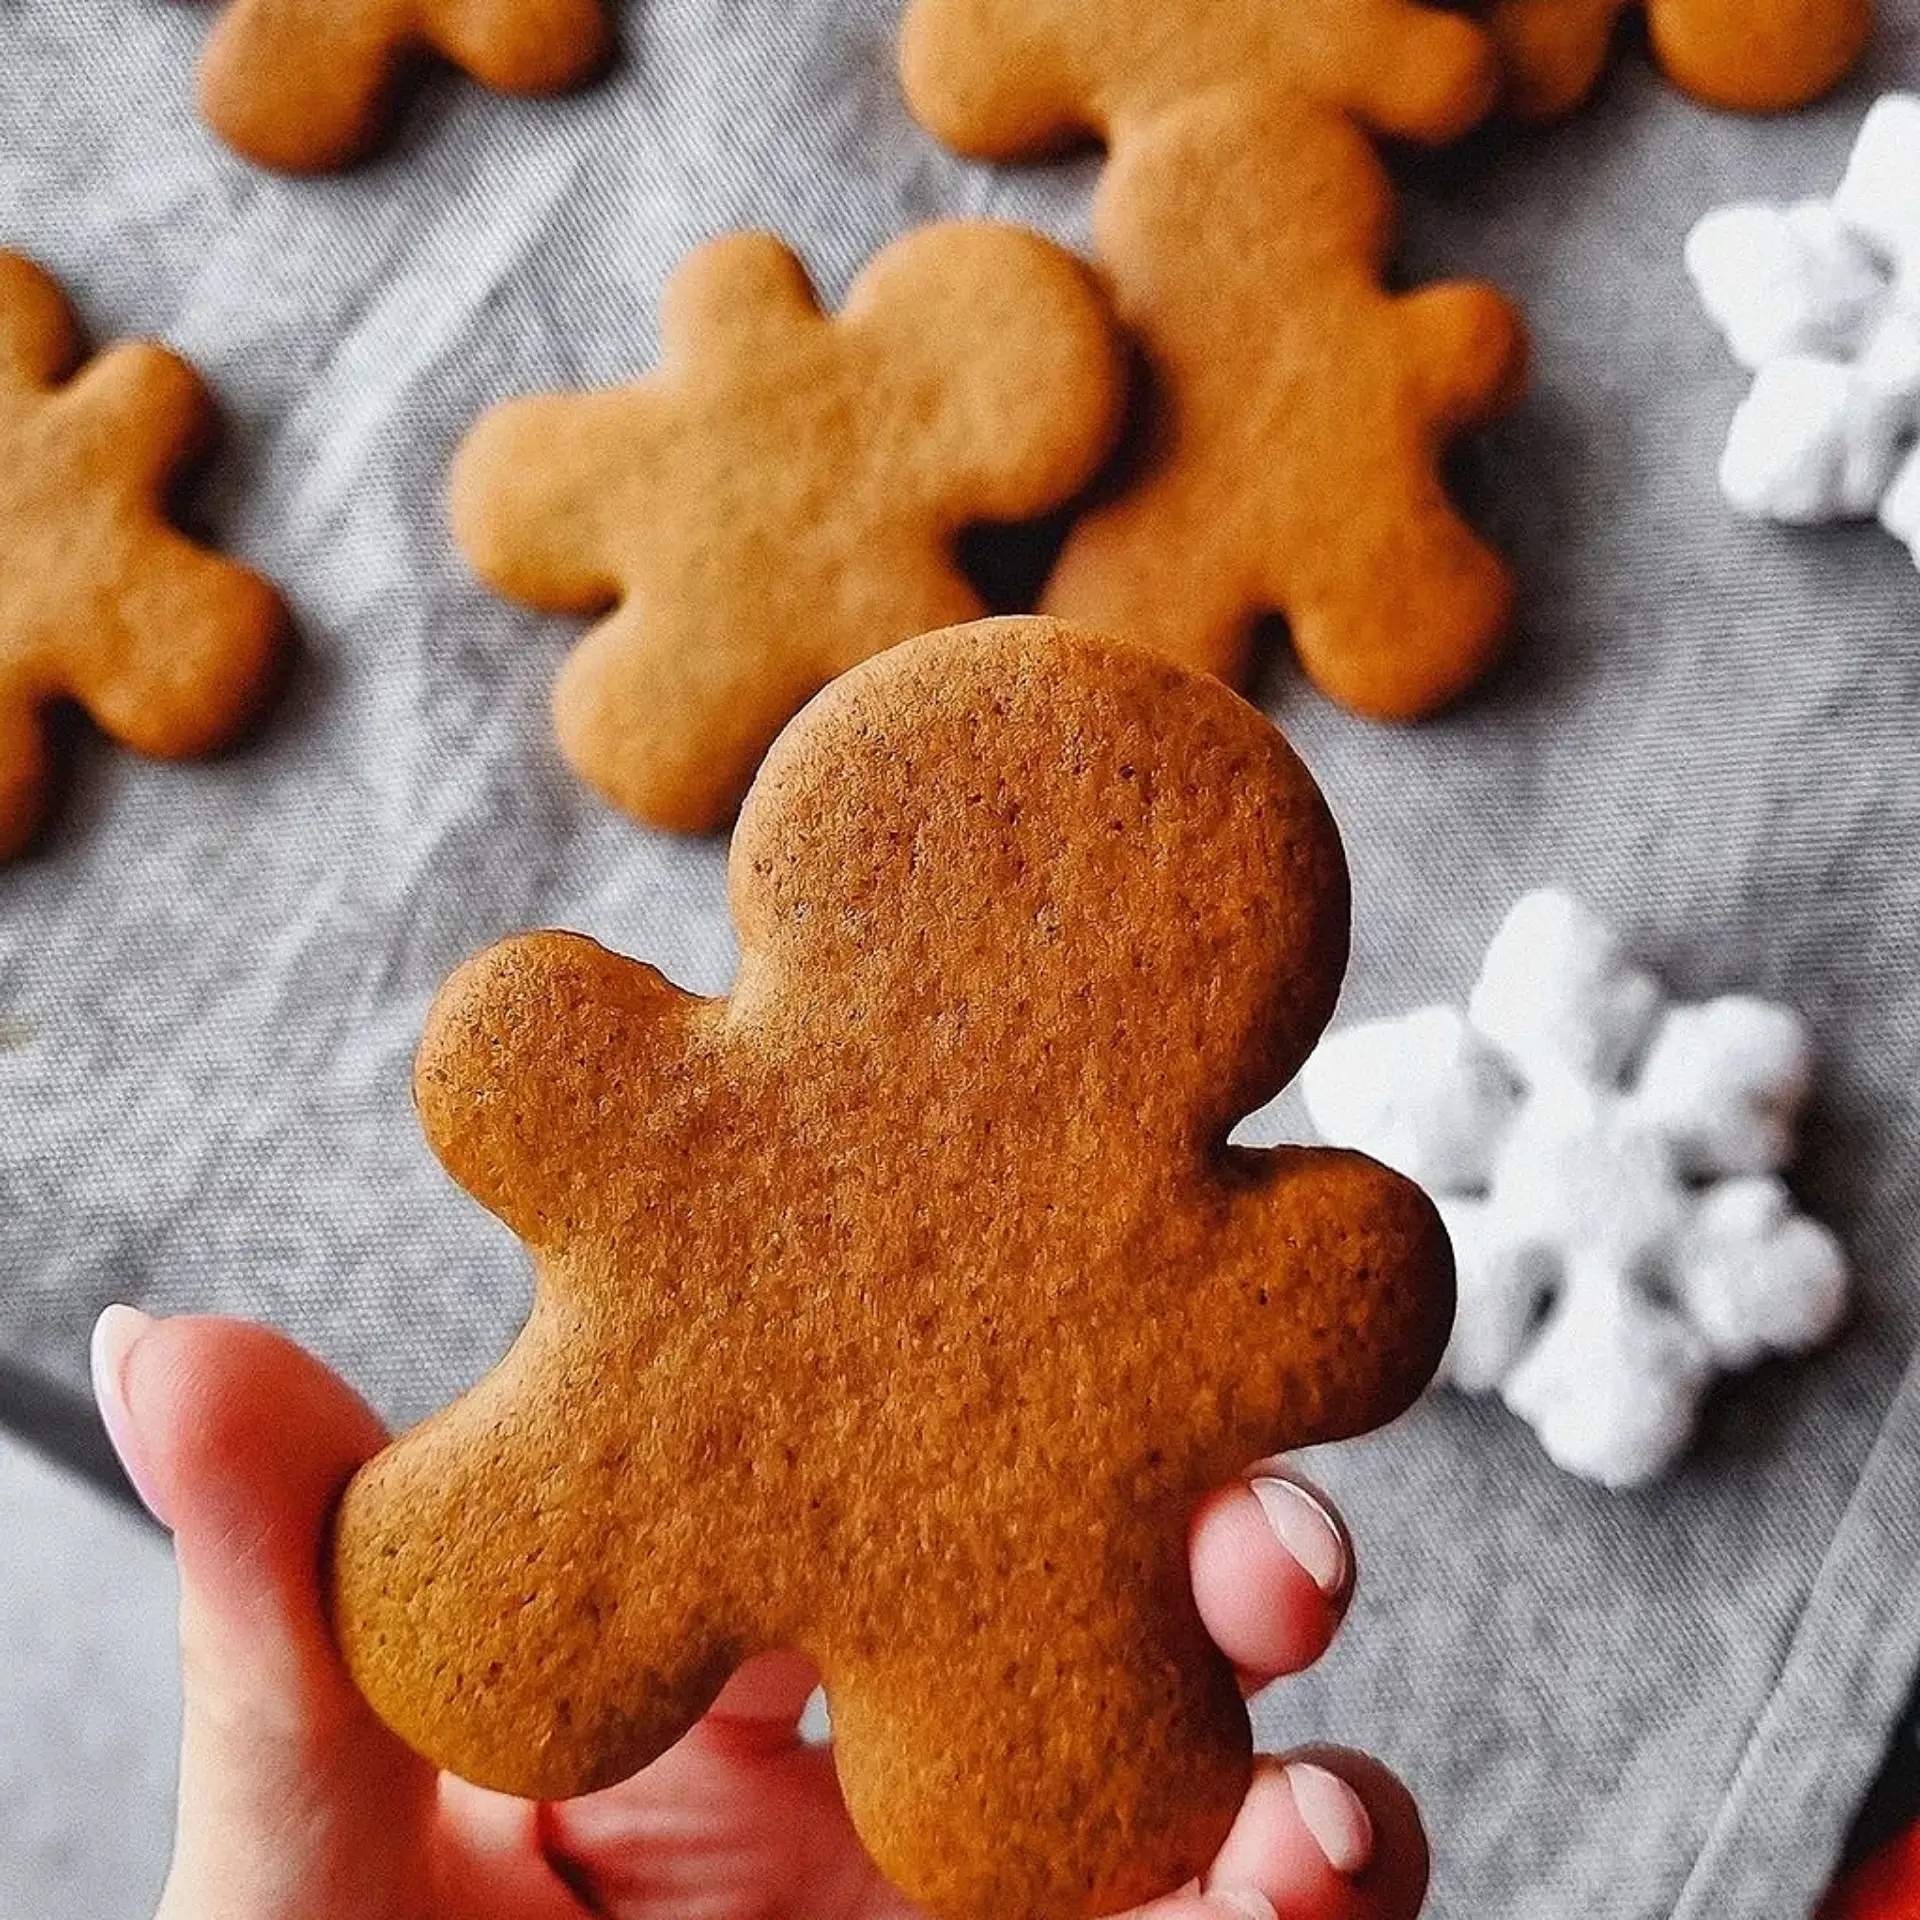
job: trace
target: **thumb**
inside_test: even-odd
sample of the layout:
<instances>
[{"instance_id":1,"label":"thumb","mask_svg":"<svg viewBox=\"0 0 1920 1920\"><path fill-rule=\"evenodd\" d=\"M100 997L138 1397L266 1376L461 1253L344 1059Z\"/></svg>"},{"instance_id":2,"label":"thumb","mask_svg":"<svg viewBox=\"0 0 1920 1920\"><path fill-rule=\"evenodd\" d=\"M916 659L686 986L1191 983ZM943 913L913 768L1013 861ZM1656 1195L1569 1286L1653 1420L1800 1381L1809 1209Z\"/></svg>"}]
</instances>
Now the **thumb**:
<instances>
[{"instance_id":1,"label":"thumb","mask_svg":"<svg viewBox=\"0 0 1920 1920\"><path fill-rule=\"evenodd\" d=\"M333 1646L321 1599L325 1526L346 1479L384 1443L380 1421L342 1382L297 1347L265 1329L215 1318L150 1319L128 1307L109 1307L94 1330L93 1379L105 1426L138 1492L174 1536L180 1578L183 1727L175 1853L158 1920L314 1920L350 1913L358 1920L420 1920L428 1908L435 1776L379 1725L354 1689Z\"/></svg>"}]
</instances>

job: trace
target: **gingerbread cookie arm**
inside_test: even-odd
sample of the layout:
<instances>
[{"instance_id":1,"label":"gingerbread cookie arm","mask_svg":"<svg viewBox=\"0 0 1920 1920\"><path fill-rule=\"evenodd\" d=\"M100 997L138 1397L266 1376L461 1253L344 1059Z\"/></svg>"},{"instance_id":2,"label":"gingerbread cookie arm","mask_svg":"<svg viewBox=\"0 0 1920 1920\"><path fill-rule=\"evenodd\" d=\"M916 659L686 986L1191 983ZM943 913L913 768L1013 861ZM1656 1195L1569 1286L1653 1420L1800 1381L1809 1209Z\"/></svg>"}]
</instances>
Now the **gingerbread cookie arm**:
<instances>
[{"instance_id":1,"label":"gingerbread cookie arm","mask_svg":"<svg viewBox=\"0 0 1920 1920\"><path fill-rule=\"evenodd\" d=\"M432 45L479 82L501 93L542 96L563 91L594 77L612 57L612 35L602 0L428 0L423 16Z\"/></svg>"},{"instance_id":2,"label":"gingerbread cookie arm","mask_svg":"<svg viewBox=\"0 0 1920 1920\"><path fill-rule=\"evenodd\" d=\"M79 359L82 344L76 319L55 281L22 256L0 252L0 381L29 388L49 386L65 377Z\"/></svg>"},{"instance_id":3,"label":"gingerbread cookie arm","mask_svg":"<svg viewBox=\"0 0 1920 1920\"><path fill-rule=\"evenodd\" d=\"M937 533L956 534L970 522L1026 520L1056 506L1092 479L1117 434L1125 401L1126 371L1118 333L1096 284L1082 263L1036 233L996 223L967 221L922 228L883 251L852 288L839 322L871 361L875 438L884 436L898 471L919 481Z\"/></svg>"},{"instance_id":4,"label":"gingerbread cookie arm","mask_svg":"<svg viewBox=\"0 0 1920 1920\"><path fill-rule=\"evenodd\" d=\"M1325 1443L1370 1431L1396 1417L1425 1390L1445 1350L1455 1307L1451 1244L1436 1209L1419 1187L1364 1156L1322 1149L1233 1150L1229 1161L1241 1182L1218 1222L1215 1261L1179 1310L1196 1350L1237 1356L1226 1388L1234 1415L1224 1423L1210 1478L1222 1479L1273 1450Z\"/></svg>"},{"instance_id":5,"label":"gingerbread cookie arm","mask_svg":"<svg viewBox=\"0 0 1920 1920\"><path fill-rule=\"evenodd\" d=\"M660 323L661 360L676 374L719 372L769 351L777 352L795 329L825 324L816 294L802 261L786 244L768 232L748 231L718 237L693 250L670 277L661 298Z\"/></svg>"},{"instance_id":6,"label":"gingerbread cookie arm","mask_svg":"<svg viewBox=\"0 0 1920 1920\"><path fill-rule=\"evenodd\" d=\"M1478 282L1447 282L1420 289L1399 299L1396 308L1422 395L1421 413L1432 423L1436 467L1448 438L1464 430L1492 423L1510 411L1523 395L1529 374L1530 344L1524 320L1513 303L1493 287Z\"/></svg>"},{"instance_id":7,"label":"gingerbread cookie arm","mask_svg":"<svg viewBox=\"0 0 1920 1920\"><path fill-rule=\"evenodd\" d=\"M591 1331L545 1295L502 1364L460 1401L392 1445L350 1482L331 1537L330 1580L335 1637L357 1685L385 1722L425 1756L471 1782L528 1799L563 1799L611 1785L649 1764L693 1726L746 1651L718 1573L684 1551L683 1490L711 1478L686 1446L678 1486L664 1467L652 1485L658 1505L636 1500L623 1436L602 1418L610 1379L591 1359ZM674 1388L619 1376L618 1392L637 1401L650 1394L659 1427L675 1422ZM578 1533L581 1515L619 1515L619 1525Z\"/></svg>"},{"instance_id":8,"label":"gingerbread cookie arm","mask_svg":"<svg viewBox=\"0 0 1920 1920\"><path fill-rule=\"evenodd\" d=\"M536 1250L555 1237L587 1230L597 1194L617 1188L608 1167L622 1145L608 1135L601 1118L611 1090L682 1054L699 1005L648 966L614 955L582 936L548 931L501 942L468 962L449 979L431 1009L414 1069L415 1100L430 1144L453 1178Z\"/></svg>"},{"instance_id":9,"label":"gingerbread cookie arm","mask_svg":"<svg viewBox=\"0 0 1920 1920\"><path fill-rule=\"evenodd\" d=\"M227 145L259 164L292 174L339 168L365 156L384 131L401 62L416 36L410 7L383 0L359 7L341 6L333 0L232 0L209 38L200 69L199 92L202 115Z\"/></svg>"},{"instance_id":10,"label":"gingerbread cookie arm","mask_svg":"<svg viewBox=\"0 0 1920 1920\"><path fill-rule=\"evenodd\" d=\"M911 112L942 143L972 158L1012 160L1043 157L1104 131L1093 84L1078 68L1071 29L1026 0L912 0L902 24L900 67L903 90Z\"/></svg>"},{"instance_id":11,"label":"gingerbread cookie arm","mask_svg":"<svg viewBox=\"0 0 1920 1920\"><path fill-rule=\"evenodd\" d=\"M623 548L622 530L648 517L646 453L654 417L645 382L596 393L537 395L496 406L470 431L456 455L449 487L450 516L457 543L483 582L505 597L545 611L597 613L619 597L623 586L617 557Z\"/></svg>"}]
</instances>

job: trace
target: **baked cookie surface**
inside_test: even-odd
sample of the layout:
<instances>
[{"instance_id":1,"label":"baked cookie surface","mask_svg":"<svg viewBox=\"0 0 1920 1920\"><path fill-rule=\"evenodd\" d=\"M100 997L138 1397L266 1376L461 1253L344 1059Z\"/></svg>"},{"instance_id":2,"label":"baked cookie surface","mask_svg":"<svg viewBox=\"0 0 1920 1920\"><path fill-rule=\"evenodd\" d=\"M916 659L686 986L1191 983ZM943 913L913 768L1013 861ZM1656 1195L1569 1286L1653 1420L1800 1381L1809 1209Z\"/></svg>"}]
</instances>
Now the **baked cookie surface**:
<instances>
[{"instance_id":1,"label":"baked cookie surface","mask_svg":"<svg viewBox=\"0 0 1920 1920\"><path fill-rule=\"evenodd\" d=\"M228 145L258 164L295 174L334 170L369 156L385 135L408 71L424 56L439 56L497 92L527 95L555 94L593 77L612 56L612 34L602 0L228 0L203 57L199 87L202 115Z\"/></svg>"},{"instance_id":2,"label":"baked cookie surface","mask_svg":"<svg viewBox=\"0 0 1920 1920\"><path fill-rule=\"evenodd\" d=\"M194 370L172 352L148 343L119 343L84 363L78 323L54 280L21 256L0 252L0 670L0 859L19 852L36 835L52 802L46 709L60 700L75 700L104 733L139 752L167 759L203 754L230 742L255 715L270 689L287 627L283 603L266 581L192 542L167 522L168 495L179 474L204 451L213 434L214 404Z\"/></svg>"},{"instance_id":3,"label":"baked cookie surface","mask_svg":"<svg viewBox=\"0 0 1920 1920\"><path fill-rule=\"evenodd\" d=\"M1466 132L1493 106L1499 79L1491 37L1462 15L1395 0L1192 0L913 0L902 31L902 84L917 118L956 151L988 160L1029 160L1094 137L1109 151L1095 206L1095 254L1146 375L1134 431L1092 510L1072 531L1041 603L1047 613L1150 643L1169 657L1244 685L1264 620L1284 616L1305 674L1330 697L1375 720L1416 720L1446 704L1478 679L1503 646L1515 593L1510 571L1453 507L1442 474L1449 442L1511 408L1527 380L1527 334L1517 309L1488 286L1456 282L1393 298L1382 283L1392 233L1392 192L1370 136L1441 142Z\"/></svg>"},{"instance_id":4,"label":"baked cookie surface","mask_svg":"<svg viewBox=\"0 0 1920 1920\"><path fill-rule=\"evenodd\" d=\"M1416 1396L1446 1344L1452 1263L1435 1211L1414 1187L1353 1154L1230 1149L1227 1130L1288 1080L1330 1013L1346 956L1346 869L1325 803L1272 725L1213 679L1032 619L920 638L855 669L812 704L772 753L738 825L730 873L743 962L731 999L693 1000L646 967L564 933L509 940L457 973L433 1010L416 1071L422 1122L448 1170L529 1244L539 1280L532 1319L499 1369L360 1473L341 1506L332 1565L338 1636L376 1710L423 1753L477 1781L524 1795L562 1798L624 1778L673 1743L747 1654L795 1645L822 1669L850 1812L882 1872L937 1916L1104 1914L1199 1873L1224 1838L1249 1779L1249 1730L1233 1673L1202 1629L1187 1583L1187 1526L1199 1496L1266 1453L1377 1426Z\"/></svg>"},{"instance_id":5,"label":"baked cookie surface","mask_svg":"<svg viewBox=\"0 0 1920 1920\"><path fill-rule=\"evenodd\" d=\"M1861 54L1872 26L1872 0L1644 0L1647 29L1657 61L1674 83L1707 104L1749 113L1782 111L1805 104L1833 87ZM1507 105L1523 120L1556 119L1577 107L1597 83L1619 24L1642 0L1495 0L1488 13L1507 74Z\"/></svg>"},{"instance_id":6,"label":"baked cookie surface","mask_svg":"<svg viewBox=\"0 0 1920 1920\"><path fill-rule=\"evenodd\" d=\"M559 743L573 769L613 805L655 827L706 832L730 820L779 728L826 682L883 647L987 611L956 559L955 539L970 523L1030 519L1063 504L1093 476L1119 428L1126 386L1121 347L1105 303L1083 265L1033 232L988 222L955 222L923 228L888 246L859 276L838 314L823 313L799 259L769 234L732 234L701 247L678 269L663 298L661 366L624 388L518 399L491 410L464 442L453 473L450 504L458 542L484 581L508 597L549 611L612 612L591 630L562 669L553 699Z\"/></svg>"}]
</instances>

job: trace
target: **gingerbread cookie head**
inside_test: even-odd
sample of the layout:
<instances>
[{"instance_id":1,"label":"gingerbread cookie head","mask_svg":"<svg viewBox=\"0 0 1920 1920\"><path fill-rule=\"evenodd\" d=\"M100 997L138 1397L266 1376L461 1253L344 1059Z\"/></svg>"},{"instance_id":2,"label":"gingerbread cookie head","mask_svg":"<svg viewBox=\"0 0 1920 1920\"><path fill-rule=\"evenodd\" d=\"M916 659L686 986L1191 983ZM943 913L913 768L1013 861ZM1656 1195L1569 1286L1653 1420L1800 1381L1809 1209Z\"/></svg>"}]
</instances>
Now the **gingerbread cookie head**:
<instances>
[{"instance_id":1,"label":"gingerbread cookie head","mask_svg":"<svg viewBox=\"0 0 1920 1920\"><path fill-rule=\"evenodd\" d=\"M998 159L1032 158L1089 136L1114 141L1166 109L1222 87L1300 94L1350 115L1382 133L1423 141L1448 140L1467 130L1490 109L1499 83L1493 52L1483 31L1457 14L1406 0L1199 0L1199 4L1169 7L1164 0L911 0L902 30L902 79L911 110L940 140L965 154Z\"/></svg>"},{"instance_id":2,"label":"gingerbread cookie head","mask_svg":"<svg viewBox=\"0 0 1920 1920\"><path fill-rule=\"evenodd\" d=\"M0 622L0 859L21 851L43 820L52 793L44 710L60 700L76 700L103 731L129 748L166 759L204 753L229 742L257 711L271 683L286 625L281 601L265 581L189 542L165 518L170 487L212 436L212 402L190 366L156 345L118 344L84 366L77 324L54 282L24 258L0 252Z\"/></svg>"},{"instance_id":3,"label":"gingerbread cookie head","mask_svg":"<svg viewBox=\"0 0 1920 1920\"><path fill-rule=\"evenodd\" d=\"M230 0L209 42L201 69L200 96L204 118L233 149L262 165L297 174L330 170L363 158L375 148L387 126L407 70L421 55L437 54L496 91L513 94L553 94L590 78L606 64L613 43L602 0Z\"/></svg>"},{"instance_id":4,"label":"gingerbread cookie head","mask_svg":"<svg viewBox=\"0 0 1920 1920\"><path fill-rule=\"evenodd\" d=\"M1292 1074L1332 1007L1345 955L1347 887L1337 835L1315 787L1268 722L1217 682L1041 620L995 622L908 642L836 681L782 737L741 816L730 865L742 968L729 1001L689 999L648 968L561 933L507 941L457 973L432 1012L416 1075L423 1125L452 1174L530 1244L539 1281L531 1322L494 1374L360 1473L342 1503L332 1556L336 1628L349 1665L379 1713L422 1752L477 1781L552 1798L617 1781L668 1747L755 1649L798 1646L823 1672L850 1812L882 1872L942 1920L1104 1914L1199 1873L1226 1834L1249 1778L1249 1729L1232 1673L1205 1636L1187 1586L1186 1528L1200 1494L1274 1448L1346 1436L1392 1417L1418 1392L1446 1344L1452 1264L1436 1214L1415 1188L1356 1155L1229 1148L1227 1128Z\"/></svg>"},{"instance_id":5,"label":"gingerbread cookie head","mask_svg":"<svg viewBox=\"0 0 1920 1920\"><path fill-rule=\"evenodd\" d=\"M1745 112L1778 112L1807 103L1833 87L1863 51L1872 26L1872 0L1645 0L1648 33L1659 65L1678 86L1709 105ZM1505 70L1507 107L1520 118L1537 121L1557 118L1579 105L1598 80L1619 22L1636 0L1494 0L1488 15Z\"/></svg>"},{"instance_id":6,"label":"gingerbread cookie head","mask_svg":"<svg viewBox=\"0 0 1920 1920\"><path fill-rule=\"evenodd\" d=\"M569 763L613 804L653 826L704 832L731 818L777 731L820 686L881 647L985 611L954 557L954 538L970 523L1027 519L1063 504L1091 478L1118 429L1125 389L1122 355L1103 300L1083 266L1036 234L969 221L921 229L883 251L858 279L838 316L823 315L798 259L769 235L733 235L698 250L675 275L662 305L662 367L624 389L519 400L494 410L467 439L452 477L452 516L459 543L486 582L508 597L557 612L614 609L573 653L555 689L556 729Z\"/></svg>"}]
</instances>

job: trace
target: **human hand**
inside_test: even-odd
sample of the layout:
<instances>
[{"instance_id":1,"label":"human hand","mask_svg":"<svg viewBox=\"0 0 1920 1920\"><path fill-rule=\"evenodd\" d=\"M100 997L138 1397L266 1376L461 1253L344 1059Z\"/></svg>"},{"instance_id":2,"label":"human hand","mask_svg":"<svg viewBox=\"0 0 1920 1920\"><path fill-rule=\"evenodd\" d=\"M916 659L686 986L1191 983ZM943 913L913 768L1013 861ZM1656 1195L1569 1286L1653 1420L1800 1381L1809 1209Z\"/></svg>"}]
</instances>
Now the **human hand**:
<instances>
[{"instance_id":1,"label":"human hand","mask_svg":"<svg viewBox=\"0 0 1920 1920\"><path fill-rule=\"evenodd\" d=\"M157 1920L912 1920L913 1910L879 1878L854 1836L827 1751L803 1742L797 1726L816 1676L798 1655L765 1655L741 1669L700 1724L652 1767L612 1790L561 1805L512 1801L438 1774L377 1722L344 1671L326 1624L320 1575L328 1516L349 1475L385 1443L379 1420L338 1378L279 1335L243 1323L195 1317L161 1321L111 1307L94 1330L94 1383L104 1422L135 1487L174 1537L180 1575L183 1736L174 1859ZM1408 1920L1424 1898L1429 1859L1417 1814L1404 1788L1372 1760L1339 1750L1261 1759L1237 1822L1204 1882L1139 1910L1131 1920ZM1282 1467L1268 1465L1202 1503L1190 1537L1194 1593L1205 1624L1251 1689L1317 1660L1336 1631L1352 1589L1353 1552L1337 1515Z\"/></svg>"}]
</instances>

